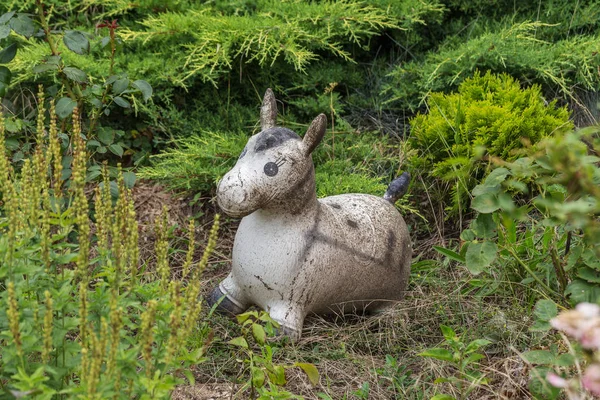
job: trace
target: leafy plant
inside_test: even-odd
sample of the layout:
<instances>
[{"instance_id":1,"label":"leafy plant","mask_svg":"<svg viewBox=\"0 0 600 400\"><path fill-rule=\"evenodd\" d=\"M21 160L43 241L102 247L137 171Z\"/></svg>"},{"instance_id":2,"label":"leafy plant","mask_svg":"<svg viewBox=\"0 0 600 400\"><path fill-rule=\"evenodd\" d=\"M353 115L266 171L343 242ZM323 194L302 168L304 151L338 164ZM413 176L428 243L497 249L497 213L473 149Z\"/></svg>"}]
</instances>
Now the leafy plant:
<instances>
[{"instance_id":1,"label":"leafy plant","mask_svg":"<svg viewBox=\"0 0 600 400\"><path fill-rule=\"evenodd\" d=\"M244 364L244 369L249 372L249 379L242 386L238 392L242 393L249 389L251 398L258 394L258 399L300 399L302 398L282 389L286 382L285 369L299 367L304 371L313 385L319 385L319 374L314 364L298 362L288 366L279 365L273 361L275 349L267 342L268 335L273 336L279 325L265 312L250 311L236 316L241 328L241 336L231 339L228 343L241 349L245 358L239 361ZM250 340L254 342L254 346L250 347Z\"/></svg>"},{"instance_id":2,"label":"leafy plant","mask_svg":"<svg viewBox=\"0 0 600 400\"><path fill-rule=\"evenodd\" d=\"M569 400L581 400L594 398L600 394L600 367L598 363L597 353L600 346L600 332L597 327L600 320L600 308L597 304L581 303L573 310L565 310L558 314L556 306L550 300L540 300L536 306L536 314L538 320L536 330L550 331L550 325L561 333L563 347L553 343L546 349L533 350L520 354L522 359L534 366L530 373L530 389L533 394L545 398L554 399L559 398L562 391ZM538 324L539 320L546 320L550 323Z\"/></svg>"},{"instance_id":3,"label":"leafy plant","mask_svg":"<svg viewBox=\"0 0 600 400\"><path fill-rule=\"evenodd\" d=\"M192 333L199 328L201 274L216 243L218 220L217 215L202 260L196 265L191 264L195 241L190 240L189 255L183 269L182 281L174 279L169 268L166 213L158 224L158 239L156 243L157 271L147 271L139 259L138 232L131 192L127 189L122 173L117 174L117 199L113 202L107 168L103 173L103 186L95 186L94 221L90 219L90 203L86 194L86 167L89 160L78 116L78 108L74 108L72 139L73 156L67 166L73 171L68 191L63 190L63 160L58 137L57 119L51 104L51 119L47 138L43 123L44 109L40 107L36 149L32 158L25 158L20 174L14 170L6 157L4 129L0 120L0 192L2 200L0 211L0 385L7 398L30 396L49 399L58 396L79 396L87 398L167 398L183 375L194 381L187 367L202 361L205 348L211 337L207 335L199 341L189 342ZM194 224L190 223L189 233L194 235Z\"/></svg>"},{"instance_id":4,"label":"leafy plant","mask_svg":"<svg viewBox=\"0 0 600 400\"><path fill-rule=\"evenodd\" d=\"M479 361L486 357L478 351L483 347L491 343L488 339L475 339L467 344L457 335L453 329L442 324L440 327L443 334L445 347L430 348L419 354L419 356L433 358L446 362L455 369L454 374L448 377L441 377L436 379L434 383L449 383L455 386L460 395L459 399L466 399L471 392L481 385L487 385L487 380L484 375L479 370ZM432 397L432 400L450 400L455 398L451 396L442 394Z\"/></svg>"},{"instance_id":5,"label":"leafy plant","mask_svg":"<svg viewBox=\"0 0 600 400\"><path fill-rule=\"evenodd\" d=\"M565 132L573 126L568 120L569 114L566 108L556 108L556 100L546 105L542 99L539 85L522 89L514 79L506 74L494 75L488 71L484 76L477 72L474 77L467 79L459 86L458 93L449 94L433 93L428 97L429 114L419 114L411 121L412 129L409 144L416 151L416 155L410 159L411 167L417 171L439 178L449 183L451 196L449 208L451 215L455 215L466 208L469 191L488 173L490 158L499 157L509 160L514 160L518 154L516 150L524 148L524 143L535 143L549 135Z\"/></svg>"},{"instance_id":6,"label":"leafy plant","mask_svg":"<svg viewBox=\"0 0 600 400\"><path fill-rule=\"evenodd\" d=\"M597 244L600 239L600 226L595 215L598 211L600 202L598 187L600 176L597 153L600 148L600 144L596 135L598 128L586 128L565 135L546 139L533 148L532 157L523 157L511 162L500 162L503 166L492 171L485 181L474 188L472 206L479 214L467 230L462 232L461 237L464 243L459 253L438 249L443 253L464 264L472 274L477 275L483 272L494 274L500 273L510 281L533 286L559 301L568 298L573 305L583 301L594 302L600 300L598 252Z\"/></svg>"},{"instance_id":7,"label":"leafy plant","mask_svg":"<svg viewBox=\"0 0 600 400\"><path fill-rule=\"evenodd\" d=\"M30 14L10 12L0 17L0 40L10 40L13 36L20 35L30 38L40 47L37 59L26 67L35 74L36 80L44 82L60 82L59 86L54 86L50 91L55 99L55 113L61 120L69 117L76 106L87 127L86 135L89 140L95 137L100 118L108 116L118 107L125 112L132 109L137 113L152 96L153 91L149 82L139 79L132 82L126 73L117 73L114 68L117 48L122 44L115 31L119 28L117 21L99 23L96 28L100 34L106 28L108 32L107 36L97 37L82 30L56 29L51 25L45 5L42 1L36 1L37 18L31 18ZM94 76L75 66L81 63L70 56L90 57L96 47L100 49L109 46L108 63L104 76ZM146 152L137 156L134 161L138 161L147 155L150 142L127 136L128 154L135 154L139 148ZM21 60L17 57L14 61L18 42L16 40L4 50L5 56L0 56L0 63L14 62L16 71L22 72ZM19 142L27 142L27 135L23 130L36 129L25 122L14 117L12 123L19 128L12 130ZM0 97L4 97L9 84L14 73L3 65L0 69ZM120 158L126 153L121 144L111 143L108 148L112 153ZM19 82L23 80L22 73L15 76L14 83ZM101 154L105 153L106 149L99 145L96 151ZM98 141L92 140L88 143L92 146ZM40 35L34 35L39 29ZM15 35L10 35L12 29ZM41 37L43 41L35 38Z\"/></svg>"}]
</instances>

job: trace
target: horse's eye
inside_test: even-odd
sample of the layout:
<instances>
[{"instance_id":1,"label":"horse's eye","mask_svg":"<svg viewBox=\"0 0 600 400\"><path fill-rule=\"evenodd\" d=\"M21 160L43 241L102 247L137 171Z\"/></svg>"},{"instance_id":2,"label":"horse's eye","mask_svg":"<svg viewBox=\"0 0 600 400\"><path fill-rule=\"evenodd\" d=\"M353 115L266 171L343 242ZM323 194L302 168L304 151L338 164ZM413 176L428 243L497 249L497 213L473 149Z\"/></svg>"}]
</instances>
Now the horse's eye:
<instances>
[{"instance_id":1,"label":"horse's eye","mask_svg":"<svg viewBox=\"0 0 600 400\"><path fill-rule=\"evenodd\" d=\"M245 147L242 152L239 156L239 159L243 158L245 155L247 151L247 147Z\"/></svg>"},{"instance_id":2,"label":"horse's eye","mask_svg":"<svg viewBox=\"0 0 600 400\"><path fill-rule=\"evenodd\" d=\"M271 177L275 176L278 172L278 165L274 162L269 162L265 164L264 168L264 172L267 176Z\"/></svg>"}]
</instances>

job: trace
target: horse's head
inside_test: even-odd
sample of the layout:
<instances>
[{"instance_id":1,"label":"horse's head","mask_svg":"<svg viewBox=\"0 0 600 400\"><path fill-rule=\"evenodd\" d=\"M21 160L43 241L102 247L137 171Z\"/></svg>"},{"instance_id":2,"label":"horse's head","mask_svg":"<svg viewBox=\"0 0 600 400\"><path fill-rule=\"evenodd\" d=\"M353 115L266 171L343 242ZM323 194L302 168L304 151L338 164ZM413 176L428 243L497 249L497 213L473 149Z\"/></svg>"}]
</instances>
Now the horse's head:
<instances>
[{"instance_id":1,"label":"horse's head","mask_svg":"<svg viewBox=\"0 0 600 400\"><path fill-rule=\"evenodd\" d=\"M311 154L323 137L327 124L325 115L321 114L313 121L303 138L290 129L276 126L277 109L275 97L271 89L267 89L261 109L261 131L249 139L236 164L219 182L217 192L217 202L226 214L236 217L243 217L259 209L276 206L285 209L285 203L291 199L303 198L311 192L314 193L314 169Z\"/></svg>"}]
</instances>

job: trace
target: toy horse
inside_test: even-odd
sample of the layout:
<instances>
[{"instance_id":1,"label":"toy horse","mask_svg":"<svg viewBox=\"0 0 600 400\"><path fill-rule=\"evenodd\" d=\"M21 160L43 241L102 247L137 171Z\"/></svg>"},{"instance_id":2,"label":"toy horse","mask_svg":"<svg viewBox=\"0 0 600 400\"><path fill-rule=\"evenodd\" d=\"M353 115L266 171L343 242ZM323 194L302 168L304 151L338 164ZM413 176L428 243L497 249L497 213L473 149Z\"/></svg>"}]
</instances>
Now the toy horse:
<instances>
[{"instance_id":1,"label":"toy horse","mask_svg":"<svg viewBox=\"0 0 600 400\"><path fill-rule=\"evenodd\" d=\"M218 309L238 315L254 304L266 311L281 325L283 332L294 340L300 339L304 319L308 313L348 312L367 309L377 311L403 298L409 276L412 251L407 226L394 204L406 191L409 181L407 172L392 182L383 198L364 194L346 194L316 199L314 164L311 155L324 136L327 122L324 113L315 118L303 138L289 129L276 126L277 106L273 92L268 88L261 109L261 132L251 137L235 165L218 183L217 200L222 211L233 217L242 217L234 242L232 257L232 272L211 293L209 303L214 304L221 300Z\"/></svg>"}]
</instances>

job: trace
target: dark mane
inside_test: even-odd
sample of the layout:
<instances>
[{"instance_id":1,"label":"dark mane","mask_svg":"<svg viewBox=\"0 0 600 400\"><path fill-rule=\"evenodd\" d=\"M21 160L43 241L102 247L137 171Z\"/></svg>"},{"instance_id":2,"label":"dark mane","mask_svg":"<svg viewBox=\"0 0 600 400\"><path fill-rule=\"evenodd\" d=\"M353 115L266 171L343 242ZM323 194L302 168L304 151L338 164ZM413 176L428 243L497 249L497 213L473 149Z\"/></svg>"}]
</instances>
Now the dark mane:
<instances>
[{"instance_id":1,"label":"dark mane","mask_svg":"<svg viewBox=\"0 0 600 400\"><path fill-rule=\"evenodd\" d=\"M286 128L278 127L274 127L261 132L258 137L256 141L254 151L257 152L265 151L272 148L279 146L289 140L301 140L300 136L291 130Z\"/></svg>"}]
</instances>

